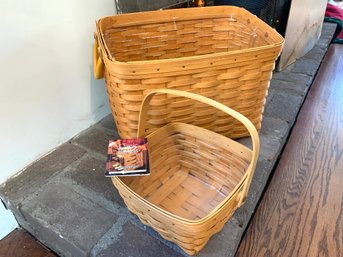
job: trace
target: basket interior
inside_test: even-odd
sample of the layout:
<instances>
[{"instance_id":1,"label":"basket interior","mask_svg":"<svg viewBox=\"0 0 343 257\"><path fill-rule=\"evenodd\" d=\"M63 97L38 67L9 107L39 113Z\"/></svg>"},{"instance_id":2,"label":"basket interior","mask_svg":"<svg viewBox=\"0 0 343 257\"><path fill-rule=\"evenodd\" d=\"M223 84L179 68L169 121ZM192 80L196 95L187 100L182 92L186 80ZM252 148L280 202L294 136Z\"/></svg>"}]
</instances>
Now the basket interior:
<instances>
[{"instance_id":1,"label":"basket interior","mask_svg":"<svg viewBox=\"0 0 343 257\"><path fill-rule=\"evenodd\" d=\"M190 18L159 21L161 14L158 15L153 23L148 24L143 20L141 23L132 25L123 23L118 25L118 22L104 26L103 31L104 39L109 53L115 60L123 62L177 58L240 50L274 44L276 40L270 35L273 33L267 31L266 27L260 27L256 17L247 12L237 12L237 10L231 14L227 13L224 15L212 17L203 17L199 15Z\"/></svg>"},{"instance_id":2,"label":"basket interior","mask_svg":"<svg viewBox=\"0 0 343 257\"><path fill-rule=\"evenodd\" d=\"M155 205L177 216L191 220L197 220L206 216L226 198L239 183L244 175L249 163L251 151L247 148L228 138L201 128L190 125L179 123L171 123L155 132L148 138L151 175L139 177L125 177L121 178L124 183L139 195ZM207 133L211 133L210 137Z\"/></svg>"}]
</instances>

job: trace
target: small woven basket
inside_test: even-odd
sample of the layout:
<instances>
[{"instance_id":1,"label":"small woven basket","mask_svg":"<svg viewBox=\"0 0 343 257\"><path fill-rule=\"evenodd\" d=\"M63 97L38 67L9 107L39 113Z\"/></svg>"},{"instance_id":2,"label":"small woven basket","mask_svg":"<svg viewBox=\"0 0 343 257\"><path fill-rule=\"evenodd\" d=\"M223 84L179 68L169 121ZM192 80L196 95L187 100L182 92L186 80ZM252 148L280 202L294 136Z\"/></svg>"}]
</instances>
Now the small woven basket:
<instances>
[{"instance_id":1,"label":"small woven basket","mask_svg":"<svg viewBox=\"0 0 343 257\"><path fill-rule=\"evenodd\" d=\"M273 29L258 18L242 8L230 6L192 8L136 13L104 17L97 22L96 40L94 46L94 74L98 79L105 75L110 104L120 137L134 137L137 132L139 109L144 96L151 90L164 88L188 91L208 97L236 110L252 121L256 128L260 128L266 96L276 59L279 55L283 45L283 38ZM247 136L248 134L244 126L230 117L223 115L215 109L199 103L195 106L191 100L177 99L172 103L167 103L165 96L161 96L153 101L149 116L147 127L150 132L172 121L185 122L208 129L232 138ZM188 107L194 105L194 110Z\"/></svg>"},{"instance_id":2,"label":"small woven basket","mask_svg":"<svg viewBox=\"0 0 343 257\"><path fill-rule=\"evenodd\" d=\"M162 237L179 245L187 254L194 255L203 248L212 235L220 231L236 209L245 201L255 168L259 150L259 143L258 134L252 123L241 114L215 101L202 96L191 93L175 90L162 89L149 92L143 101L139 120L138 137L144 137L149 103L154 94L160 93L193 99L213 107L242 122L251 135L253 146L252 150L231 139L211 131L193 125L181 123L170 123L148 135L150 167L151 175L139 177L113 177L112 182L118 190L129 210L136 214L142 222L154 228Z\"/></svg>"}]
</instances>

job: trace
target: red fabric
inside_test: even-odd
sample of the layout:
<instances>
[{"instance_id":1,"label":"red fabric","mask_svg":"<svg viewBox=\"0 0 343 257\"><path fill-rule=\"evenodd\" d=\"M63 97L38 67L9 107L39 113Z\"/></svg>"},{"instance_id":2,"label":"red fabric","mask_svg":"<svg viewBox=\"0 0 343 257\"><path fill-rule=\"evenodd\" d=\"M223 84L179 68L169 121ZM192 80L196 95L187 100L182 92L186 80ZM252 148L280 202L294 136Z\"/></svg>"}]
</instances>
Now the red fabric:
<instances>
[{"instance_id":1,"label":"red fabric","mask_svg":"<svg viewBox=\"0 0 343 257\"><path fill-rule=\"evenodd\" d=\"M325 14L325 17L335 18L340 20L343 21L343 9L339 8L339 7L328 3L327 6ZM343 39L343 31L336 37L338 38Z\"/></svg>"}]
</instances>

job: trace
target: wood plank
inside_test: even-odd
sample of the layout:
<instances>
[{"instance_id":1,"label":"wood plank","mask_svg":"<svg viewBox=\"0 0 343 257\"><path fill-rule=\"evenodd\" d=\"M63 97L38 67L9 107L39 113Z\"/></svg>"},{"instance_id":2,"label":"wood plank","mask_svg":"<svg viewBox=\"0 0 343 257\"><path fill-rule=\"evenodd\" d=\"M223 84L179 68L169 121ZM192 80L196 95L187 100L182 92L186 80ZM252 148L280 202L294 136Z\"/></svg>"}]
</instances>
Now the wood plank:
<instances>
[{"instance_id":1,"label":"wood plank","mask_svg":"<svg viewBox=\"0 0 343 257\"><path fill-rule=\"evenodd\" d=\"M280 58L277 69L282 70L287 66L303 56L313 48L317 42L320 36L327 2L327 0L292 0L291 3L285 36L285 44L282 52Z\"/></svg>"},{"instance_id":2,"label":"wood plank","mask_svg":"<svg viewBox=\"0 0 343 257\"><path fill-rule=\"evenodd\" d=\"M299 114L298 119L270 184L245 235L235 257L280 256L343 256L343 45L331 45L302 109Z\"/></svg>"},{"instance_id":3,"label":"wood plank","mask_svg":"<svg viewBox=\"0 0 343 257\"><path fill-rule=\"evenodd\" d=\"M5 239L0 240L0 256L26 257L58 257L50 251L41 244L27 232L21 229L16 229L4 238Z\"/></svg>"}]
</instances>

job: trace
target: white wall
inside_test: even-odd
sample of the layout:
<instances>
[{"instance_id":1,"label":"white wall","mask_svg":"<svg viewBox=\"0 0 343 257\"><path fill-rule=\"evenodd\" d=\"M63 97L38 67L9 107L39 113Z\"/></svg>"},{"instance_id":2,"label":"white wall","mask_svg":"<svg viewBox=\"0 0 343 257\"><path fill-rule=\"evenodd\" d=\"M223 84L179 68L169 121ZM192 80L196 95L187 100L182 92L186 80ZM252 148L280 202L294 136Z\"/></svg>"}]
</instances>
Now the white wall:
<instances>
[{"instance_id":1,"label":"white wall","mask_svg":"<svg viewBox=\"0 0 343 257\"><path fill-rule=\"evenodd\" d=\"M327 4L327 0L292 0L289 14L285 36L285 42L283 50L281 54L277 69L281 70L306 54L313 48L319 39L321 32L326 8Z\"/></svg>"},{"instance_id":2,"label":"white wall","mask_svg":"<svg viewBox=\"0 0 343 257\"><path fill-rule=\"evenodd\" d=\"M108 101L103 80L95 81L92 75L92 55L93 33L95 29L95 20L103 16L115 14L114 0L47 0L9 0L0 2L0 115L0 184L20 170L29 164L88 127L109 113Z\"/></svg>"},{"instance_id":3,"label":"white wall","mask_svg":"<svg viewBox=\"0 0 343 257\"><path fill-rule=\"evenodd\" d=\"M0 204L0 240L3 238L13 230L17 227L17 223L13 215L10 210L7 210L2 203L1 201Z\"/></svg>"}]
</instances>

